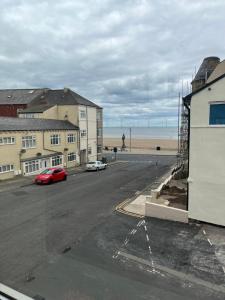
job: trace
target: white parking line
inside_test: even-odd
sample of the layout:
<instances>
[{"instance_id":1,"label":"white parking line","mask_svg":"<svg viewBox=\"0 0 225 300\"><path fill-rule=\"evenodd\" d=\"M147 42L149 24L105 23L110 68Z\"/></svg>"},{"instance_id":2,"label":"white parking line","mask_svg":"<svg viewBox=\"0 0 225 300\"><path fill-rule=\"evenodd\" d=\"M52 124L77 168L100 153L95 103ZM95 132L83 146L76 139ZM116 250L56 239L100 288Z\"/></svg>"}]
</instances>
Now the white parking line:
<instances>
[{"instance_id":1,"label":"white parking line","mask_svg":"<svg viewBox=\"0 0 225 300\"><path fill-rule=\"evenodd\" d=\"M213 245L209 238L207 238L208 241L211 246Z\"/></svg>"}]
</instances>

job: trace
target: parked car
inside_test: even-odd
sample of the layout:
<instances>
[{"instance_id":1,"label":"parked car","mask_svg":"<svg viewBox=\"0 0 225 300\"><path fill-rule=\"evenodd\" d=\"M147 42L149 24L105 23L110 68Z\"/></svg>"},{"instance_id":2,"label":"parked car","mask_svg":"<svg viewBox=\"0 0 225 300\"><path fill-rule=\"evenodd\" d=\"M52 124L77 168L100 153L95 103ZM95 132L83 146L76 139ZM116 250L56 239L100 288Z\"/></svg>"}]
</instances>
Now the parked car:
<instances>
[{"instance_id":1,"label":"parked car","mask_svg":"<svg viewBox=\"0 0 225 300\"><path fill-rule=\"evenodd\" d=\"M93 162L88 162L86 165L86 170L89 171L95 170L96 171L104 169L106 169L107 165L107 164L100 161L91 161Z\"/></svg>"},{"instance_id":2,"label":"parked car","mask_svg":"<svg viewBox=\"0 0 225 300\"><path fill-rule=\"evenodd\" d=\"M40 173L40 174L36 176L34 182L37 184L49 184L53 182L65 180L67 179L67 173L64 168L58 167L54 167L56 168L50 168L46 169Z\"/></svg>"}]
</instances>

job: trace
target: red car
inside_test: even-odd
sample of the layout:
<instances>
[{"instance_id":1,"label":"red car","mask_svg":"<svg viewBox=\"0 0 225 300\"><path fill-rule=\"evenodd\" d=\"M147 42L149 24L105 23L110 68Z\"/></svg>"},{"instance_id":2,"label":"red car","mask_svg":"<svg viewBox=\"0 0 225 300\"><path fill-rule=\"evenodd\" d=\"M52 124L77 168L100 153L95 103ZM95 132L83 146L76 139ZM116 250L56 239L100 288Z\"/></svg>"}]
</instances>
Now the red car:
<instances>
[{"instance_id":1,"label":"red car","mask_svg":"<svg viewBox=\"0 0 225 300\"><path fill-rule=\"evenodd\" d=\"M50 168L46 169L40 173L40 174L36 176L34 182L38 184L49 184L53 182L65 180L67 179L67 173L63 168L59 167L53 167L55 168Z\"/></svg>"}]
</instances>

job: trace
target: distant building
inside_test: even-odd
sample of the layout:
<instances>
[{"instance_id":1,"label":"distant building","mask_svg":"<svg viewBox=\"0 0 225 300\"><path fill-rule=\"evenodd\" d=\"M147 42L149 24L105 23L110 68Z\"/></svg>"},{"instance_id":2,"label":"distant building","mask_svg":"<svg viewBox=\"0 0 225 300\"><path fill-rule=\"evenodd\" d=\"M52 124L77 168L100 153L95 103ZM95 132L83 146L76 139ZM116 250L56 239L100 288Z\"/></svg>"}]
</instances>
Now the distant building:
<instances>
[{"instance_id":1,"label":"distant building","mask_svg":"<svg viewBox=\"0 0 225 300\"><path fill-rule=\"evenodd\" d=\"M0 117L0 180L12 178L16 175L33 175L48 167L61 166L68 168L79 165L79 150L78 146L79 128L75 125L67 121L56 120L28 119L24 119L5 117Z\"/></svg>"},{"instance_id":2,"label":"distant building","mask_svg":"<svg viewBox=\"0 0 225 300\"><path fill-rule=\"evenodd\" d=\"M197 89L194 89L192 93L183 98L184 104L190 112L189 135L189 176L188 180L189 184L188 193L189 197L188 202L189 217L198 220L225 226L225 203L224 199L225 195L225 135L225 61L221 61L214 69L209 76L205 79L205 83Z\"/></svg>"},{"instance_id":3,"label":"distant building","mask_svg":"<svg viewBox=\"0 0 225 300\"><path fill-rule=\"evenodd\" d=\"M47 89L10 90L0 90L0 116L4 116L26 118L35 118L61 120L66 120L79 127L79 135L78 139L79 147L79 160L81 164L91 160L102 159L103 135L102 129L103 123L102 108L67 88L59 90L53 90L45 88Z\"/></svg>"}]
</instances>

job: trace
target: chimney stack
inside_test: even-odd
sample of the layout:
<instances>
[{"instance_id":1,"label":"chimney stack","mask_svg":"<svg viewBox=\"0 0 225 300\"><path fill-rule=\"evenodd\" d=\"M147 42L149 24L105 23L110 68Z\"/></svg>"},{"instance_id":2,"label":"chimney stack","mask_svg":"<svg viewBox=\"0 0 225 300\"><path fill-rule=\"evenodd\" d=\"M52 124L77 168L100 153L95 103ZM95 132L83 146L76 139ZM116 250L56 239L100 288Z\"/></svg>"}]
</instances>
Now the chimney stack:
<instances>
[{"instance_id":1,"label":"chimney stack","mask_svg":"<svg viewBox=\"0 0 225 300\"><path fill-rule=\"evenodd\" d=\"M212 56L204 59L195 77L191 83L192 85L192 92L194 92L199 89L205 85L207 80L212 73L220 62L220 58Z\"/></svg>"}]
</instances>

